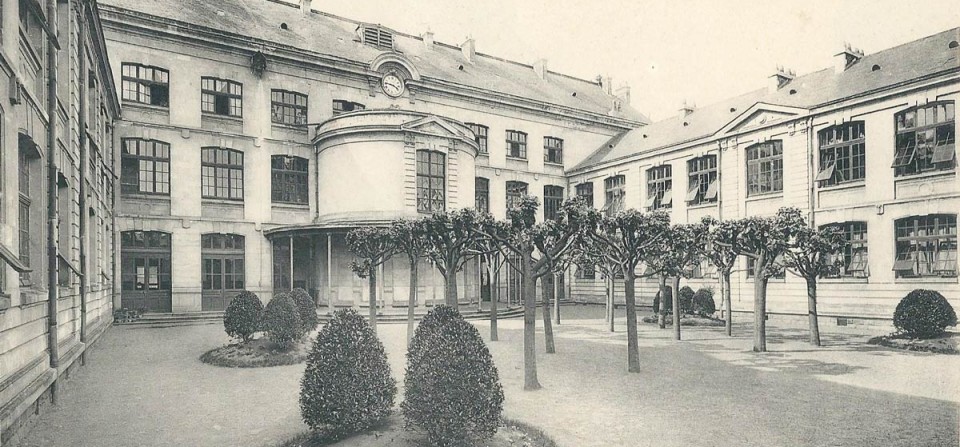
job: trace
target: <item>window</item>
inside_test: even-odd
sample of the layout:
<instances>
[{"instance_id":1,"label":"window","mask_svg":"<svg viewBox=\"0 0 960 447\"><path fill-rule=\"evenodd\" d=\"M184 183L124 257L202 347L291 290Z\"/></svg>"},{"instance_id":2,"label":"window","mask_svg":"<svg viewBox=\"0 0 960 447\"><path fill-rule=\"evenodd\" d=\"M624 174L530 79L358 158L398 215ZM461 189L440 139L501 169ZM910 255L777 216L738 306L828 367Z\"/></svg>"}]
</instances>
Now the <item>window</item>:
<instances>
[{"instance_id":1,"label":"window","mask_svg":"<svg viewBox=\"0 0 960 447\"><path fill-rule=\"evenodd\" d=\"M695 263L688 267L689 273L691 278L696 278L700 279L707 278L716 278L716 268L708 258L702 258L699 262Z\"/></svg>"},{"instance_id":2,"label":"window","mask_svg":"<svg viewBox=\"0 0 960 447\"><path fill-rule=\"evenodd\" d=\"M651 168L647 170L647 201L645 205L649 210L664 209L668 209L672 207L672 165L662 165Z\"/></svg>"},{"instance_id":3,"label":"window","mask_svg":"<svg viewBox=\"0 0 960 447\"><path fill-rule=\"evenodd\" d=\"M593 208L594 203L593 196L593 182L585 182L575 186L575 192L577 196L583 199L588 207Z\"/></svg>"},{"instance_id":4,"label":"window","mask_svg":"<svg viewBox=\"0 0 960 447\"><path fill-rule=\"evenodd\" d=\"M895 114L896 130L896 154L892 165L896 176L910 175L937 170L948 170L955 168L955 115L954 102L933 103L905 110Z\"/></svg>"},{"instance_id":5,"label":"window","mask_svg":"<svg viewBox=\"0 0 960 447\"><path fill-rule=\"evenodd\" d=\"M508 158L526 159L526 152L527 134L525 133L513 130L506 130L506 154Z\"/></svg>"},{"instance_id":6,"label":"window","mask_svg":"<svg viewBox=\"0 0 960 447\"><path fill-rule=\"evenodd\" d=\"M162 107L169 107L169 72L165 69L133 63L122 63L122 99L126 101Z\"/></svg>"},{"instance_id":7,"label":"window","mask_svg":"<svg viewBox=\"0 0 960 447\"><path fill-rule=\"evenodd\" d=\"M238 200L243 200L243 153L236 150L212 147L202 148L202 198L208 198Z\"/></svg>"},{"instance_id":8,"label":"window","mask_svg":"<svg viewBox=\"0 0 960 447\"><path fill-rule=\"evenodd\" d=\"M558 138L546 136L548 137L544 137L544 159L545 163L560 164L564 163L562 155L563 151L563 140Z\"/></svg>"},{"instance_id":9,"label":"window","mask_svg":"<svg viewBox=\"0 0 960 447\"><path fill-rule=\"evenodd\" d=\"M202 289L212 291L237 290L244 289L245 280L244 257L244 236L235 234L203 234L201 238L202 260Z\"/></svg>"},{"instance_id":10,"label":"window","mask_svg":"<svg viewBox=\"0 0 960 447\"><path fill-rule=\"evenodd\" d=\"M242 117L242 84L233 81L220 79L211 77L201 77L201 108L202 112L224 116L237 117Z\"/></svg>"},{"instance_id":11,"label":"window","mask_svg":"<svg viewBox=\"0 0 960 447\"><path fill-rule=\"evenodd\" d=\"M714 155L706 155L688 161L688 192L685 200L692 205L716 202L718 197L718 190L719 188L717 166L717 157Z\"/></svg>"},{"instance_id":12,"label":"window","mask_svg":"<svg viewBox=\"0 0 960 447\"><path fill-rule=\"evenodd\" d=\"M133 138L126 138L122 140L121 175L121 194L151 194L170 195L170 147L168 143L158 141Z\"/></svg>"},{"instance_id":13,"label":"window","mask_svg":"<svg viewBox=\"0 0 960 447\"><path fill-rule=\"evenodd\" d=\"M443 212L445 208L445 155L439 152L420 150L417 154L417 202L418 212L425 213Z\"/></svg>"},{"instance_id":14,"label":"window","mask_svg":"<svg viewBox=\"0 0 960 447\"><path fill-rule=\"evenodd\" d=\"M625 184L625 175L610 176L604 180L605 192L605 206L600 210L610 216L614 215L624 209Z\"/></svg>"},{"instance_id":15,"label":"window","mask_svg":"<svg viewBox=\"0 0 960 447\"><path fill-rule=\"evenodd\" d=\"M865 178L865 129L863 120L839 125L833 126L818 132L820 170L816 178L822 187L862 180Z\"/></svg>"},{"instance_id":16,"label":"window","mask_svg":"<svg viewBox=\"0 0 960 447\"><path fill-rule=\"evenodd\" d=\"M489 192L489 179L481 177L475 177L475 207L478 212L483 213L487 213L490 211Z\"/></svg>"},{"instance_id":17,"label":"window","mask_svg":"<svg viewBox=\"0 0 960 447\"><path fill-rule=\"evenodd\" d=\"M465 123L473 132L475 135L476 141L479 146L479 150L480 154L488 154L488 127L479 124L471 123Z\"/></svg>"},{"instance_id":18,"label":"window","mask_svg":"<svg viewBox=\"0 0 960 447\"><path fill-rule=\"evenodd\" d=\"M834 277L846 276L851 277L865 277L869 276L868 263L867 232L867 226L866 222L845 222L841 223L831 224L825 226L833 227L844 234L846 242L842 252L836 254L834 259L830 260L840 266Z\"/></svg>"},{"instance_id":19,"label":"window","mask_svg":"<svg viewBox=\"0 0 960 447\"><path fill-rule=\"evenodd\" d=\"M563 187L551 185L544 185L544 198L543 202L544 206L544 216L546 220L556 220L559 212L561 208L564 197L564 192Z\"/></svg>"},{"instance_id":20,"label":"window","mask_svg":"<svg viewBox=\"0 0 960 447\"><path fill-rule=\"evenodd\" d=\"M30 215L33 211L34 192L37 192L33 187L39 176L37 171L39 167L38 154L33 147L26 147L34 145L32 141L27 141L28 137L22 136L18 155L19 197L18 209L19 259L24 266L31 267L31 262L34 255L38 256L41 254L33 252L34 241L32 237L33 225L40 223ZM28 286L32 285L30 272L23 272L20 277L22 285Z\"/></svg>"},{"instance_id":21,"label":"window","mask_svg":"<svg viewBox=\"0 0 960 447\"><path fill-rule=\"evenodd\" d=\"M170 261L171 239L169 233L154 231L123 231L121 235L121 250L123 251L121 277L121 288L126 291L135 290L171 290L171 266Z\"/></svg>"},{"instance_id":22,"label":"window","mask_svg":"<svg viewBox=\"0 0 960 447\"><path fill-rule=\"evenodd\" d=\"M333 102L333 115L336 116L341 114L356 111L366 110L363 104L343 100L335 99Z\"/></svg>"},{"instance_id":23,"label":"window","mask_svg":"<svg viewBox=\"0 0 960 447\"><path fill-rule=\"evenodd\" d=\"M755 259L751 257L745 257L747 265L746 270L747 278L753 278L755 275ZM771 277L777 279L785 279L785 270L781 269L779 273ZM774 263L782 265L782 258L778 258L774 260Z\"/></svg>"},{"instance_id":24,"label":"window","mask_svg":"<svg viewBox=\"0 0 960 447\"><path fill-rule=\"evenodd\" d=\"M271 92L271 115L272 123L298 126L307 125L307 113L308 107L306 95L290 91L273 89Z\"/></svg>"},{"instance_id":25,"label":"window","mask_svg":"<svg viewBox=\"0 0 960 447\"><path fill-rule=\"evenodd\" d=\"M307 159L295 156L275 155L271 157L271 170L272 202L277 203L309 204L308 170L309 163Z\"/></svg>"},{"instance_id":26,"label":"window","mask_svg":"<svg viewBox=\"0 0 960 447\"><path fill-rule=\"evenodd\" d=\"M385 29L376 26L362 25L362 42L365 44L384 49L393 49L393 36L391 32Z\"/></svg>"},{"instance_id":27,"label":"window","mask_svg":"<svg viewBox=\"0 0 960 447\"><path fill-rule=\"evenodd\" d=\"M581 279L588 279L592 280L596 278L595 266L592 264L586 264L578 266L577 271L577 277Z\"/></svg>"},{"instance_id":28,"label":"window","mask_svg":"<svg viewBox=\"0 0 960 447\"><path fill-rule=\"evenodd\" d=\"M747 196L767 194L783 191L782 141L777 140L753 145L746 149L747 161Z\"/></svg>"},{"instance_id":29,"label":"window","mask_svg":"<svg viewBox=\"0 0 960 447\"><path fill-rule=\"evenodd\" d=\"M895 222L896 248L897 257L893 269L898 277L957 277L957 219L955 214L935 214L924 216L917 216L900 219Z\"/></svg>"},{"instance_id":30,"label":"window","mask_svg":"<svg viewBox=\"0 0 960 447\"><path fill-rule=\"evenodd\" d=\"M285 237L272 240L273 256L273 284L274 290L292 290L291 281L291 238Z\"/></svg>"},{"instance_id":31,"label":"window","mask_svg":"<svg viewBox=\"0 0 960 447\"><path fill-rule=\"evenodd\" d=\"M528 184L520 181L506 181L506 207L508 211L516 207L523 196L528 194Z\"/></svg>"}]
</instances>

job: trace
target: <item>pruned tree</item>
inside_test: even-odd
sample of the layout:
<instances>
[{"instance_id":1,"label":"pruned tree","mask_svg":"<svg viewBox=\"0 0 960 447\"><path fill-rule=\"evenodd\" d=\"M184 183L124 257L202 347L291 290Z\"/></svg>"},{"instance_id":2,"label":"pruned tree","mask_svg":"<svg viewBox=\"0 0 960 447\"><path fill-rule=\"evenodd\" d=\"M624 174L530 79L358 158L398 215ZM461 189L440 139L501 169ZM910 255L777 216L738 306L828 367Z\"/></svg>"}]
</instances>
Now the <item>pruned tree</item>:
<instances>
[{"instance_id":1,"label":"pruned tree","mask_svg":"<svg viewBox=\"0 0 960 447\"><path fill-rule=\"evenodd\" d=\"M617 272L621 271L617 263L605 254L605 245L596 238L586 237L580 239L572 251L571 255L573 263L581 269L598 269L604 278L606 294L605 313L605 320L608 325L609 332L615 332L615 286L614 282Z\"/></svg>"},{"instance_id":2,"label":"pruned tree","mask_svg":"<svg viewBox=\"0 0 960 447\"><path fill-rule=\"evenodd\" d=\"M498 321L499 279L499 275L502 268L507 265L507 258L501 254L498 246L493 240L485 236L482 231L477 231L477 249L486 260L485 264L490 288L490 337L491 341L498 341ZM492 216L485 214L478 223L478 228L483 225L480 222L492 221ZM479 300L482 300L482 295Z\"/></svg>"},{"instance_id":3,"label":"pruned tree","mask_svg":"<svg viewBox=\"0 0 960 447\"><path fill-rule=\"evenodd\" d=\"M396 253L405 255L409 263L409 290L407 314L407 339L408 343L413 339L415 328L415 309L418 303L418 279L419 273L418 269L420 260L426 256L427 246L427 226L423 219L412 220L408 219L400 219L392 222L389 228L389 237Z\"/></svg>"},{"instance_id":4,"label":"pruned tree","mask_svg":"<svg viewBox=\"0 0 960 447\"><path fill-rule=\"evenodd\" d=\"M793 226L789 230L792 235L789 247L784 256L785 266L792 273L803 278L806 282L809 325L810 330L809 339L810 343L815 346L821 346L818 321L817 302L817 279L837 274L842 267L842 257L838 259L836 254L841 253L846 243L843 233L835 227L829 226L819 229L810 228L806 223L792 216L785 220L785 224Z\"/></svg>"},{"instance_id":5,"label":"pruned tree","mask_svg":"<svg viewBox=\"0 0 960 447\"><path fill-rule=\"evenodd\" d=\"M644 261L649 268L660 275L662 285L666 277L672 279L672 295L673 331L675 340L681 340L681 330L680 325L681 309L679 301L680 278L691 276L693 265L699 262L704 250L704 244L702 237L706 227L701 224L676 224L667 228L666 237L658 239L653 250L647 250ZM661 296L658 322L663 326L666 314L665 298L661 288Z\"/></svg>"},{"instance_id":6,"label":"pruned tree","mask_svg":"<svg viewBox=\"0 0 960 447\"><path fill-rule=\"evenodd\" d=\"M701 221L706 228L706 244L704 254L716 268L721 278L721 290L727 336L732 336L732 319L731 278L737 259L742 253L739 236L745 223L741 220L727 220L721 221L708 216Z\"/></svg>"},{"instance_id":7,"label":"pruned tree","mask_svg":"<svg viewBox=\"0 0 960 447\"><path fill-rule=\"evenodd\" d=\"M458 293L457 274L462 270L464 265L472 256L477 254L477 234L474 230L482 216L472 209L462 209L443 213L436 213L424 219L424 223L426 230L426 254L432 261L444 278L444 290L445 304L458 308Z\"/></svg>"},{"instance_id":8,"label":"pruned tree","mask_svg":"<svg viewBox=\"0 0 960 447\"><path fill-rule=\"evenodd\" d=\"M640 371L635 292L636 268L645 259L649 257L651 250L655 250L668 233L669 227L669 215L663 212L644 213L631 209L611 217L602 217L599 211L590 210L589 217L583 220L592 224L586 232L585 238L592 240L600 250L600 254L607 258L608 262L617 266L624 279L628 345L628 371L634 373Z\"/></svg>"},{"instance_id":9,"label":"pruned tree","mask_svg":"<svg viewBox=\"0 0 960 447\"><path fill-rule=\"evenodd\" d=\"M388 229L383 227L366 226L357 228L349 232L346 238L350 251L360 259L352 262L351 267L355 274L362 278L367 278L369 287L369 316L370 324L376 331L377 305L377 285L376 272L379 266L383 264L396 253L396 248L391 239Z\"/></svg>"},{"instance_id":10,"label":"pruned tree","mask_svg":"<svg viewBox=\"0 0 960 447\"><path fill-rule=\"evenodd\" d=\"M739 244L742 248L742 254L753 260L754 266L754 343L753 350L757 352L766 352L766 296L767 286L770 278L782 274L784 270L783 256L789 248L792 232L796 227L795 220L802 219L799 209L793 208L781 208L775 216L769 217L751 217L743 219L743 225L739 234Z\"/></svg>"}]
</instances>

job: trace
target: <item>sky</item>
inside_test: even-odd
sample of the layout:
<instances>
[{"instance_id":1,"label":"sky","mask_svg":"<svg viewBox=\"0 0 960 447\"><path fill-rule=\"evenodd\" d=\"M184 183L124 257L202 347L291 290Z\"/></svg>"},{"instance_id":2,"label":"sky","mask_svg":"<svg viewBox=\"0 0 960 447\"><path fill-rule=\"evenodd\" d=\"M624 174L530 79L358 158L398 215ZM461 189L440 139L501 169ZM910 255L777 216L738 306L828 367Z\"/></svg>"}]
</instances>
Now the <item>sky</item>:
<instances>
[{"instance_id":1,"label":"sky","mask_svg":"<svg viewBox=\"0 0 960 447\"><path fill-rule=\"evenodd\" d=\"M802 74L833 66L833 57L847 42L868 54L960 26L960 0L831 0L731 0L722 2L715 0L437 0L314 0L312 8L357 20L381 24L407 34L419 35L428 30L434 32L436 41L458 45L469 36L475 38L477 51L527 64L544 57L550 70L590 80L601 74L612 76L615 86L630 84L633 107L657 121L676 114L685 101L702 106L763 87L778 65Z\"/></svg>"}]
</instances>

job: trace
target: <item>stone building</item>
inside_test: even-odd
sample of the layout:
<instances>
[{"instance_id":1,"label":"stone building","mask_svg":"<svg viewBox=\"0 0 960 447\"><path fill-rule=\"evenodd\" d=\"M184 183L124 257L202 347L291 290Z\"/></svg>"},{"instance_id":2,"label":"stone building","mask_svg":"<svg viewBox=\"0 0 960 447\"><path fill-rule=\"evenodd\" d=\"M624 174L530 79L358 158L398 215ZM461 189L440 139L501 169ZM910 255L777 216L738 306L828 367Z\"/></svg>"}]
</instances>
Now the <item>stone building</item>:
<instances>
[{"instance_id":1,"label":"stone building","mask_svg":"<svg viewBox=\"0 0 960 447\"><path fill-rule=\"evenodd\" d=\"M6 444L28 417L39 412L56 393L57 382L82 362L85 351L112 322L116 273L114 184L116 172L113 129L120 110L95 1L80 0L58 1L19 0L0 3L0 90L7 93L0 96L0 260L0 379L0 444Z\"/></svg>"}]
</instances>

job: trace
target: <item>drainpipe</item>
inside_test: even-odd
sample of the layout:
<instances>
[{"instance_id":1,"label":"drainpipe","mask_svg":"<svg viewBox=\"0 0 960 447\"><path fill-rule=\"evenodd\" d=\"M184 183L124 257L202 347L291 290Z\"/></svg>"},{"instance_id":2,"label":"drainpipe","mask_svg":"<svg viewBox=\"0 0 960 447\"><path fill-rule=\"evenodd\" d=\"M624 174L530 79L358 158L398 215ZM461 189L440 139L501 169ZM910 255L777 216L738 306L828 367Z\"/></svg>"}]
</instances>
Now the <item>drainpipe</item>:
<instances>
[{"instance_id":1,"label":"drainpipe","mask_svg":"<svg viewBox=\"0 0 960 447\"><path fill-rule=\"evenodd\" d=\"M48 177L47 212L48 301L48 339L50 367L56 370L59 366L58 323L58 240L57 234L58 224L58 199L57 134L58 107L57 90L58 51L55 35L49 35L47 42L47 99L46 110L48 118L47 141L47 165ZM57 0L46 0L46 19L50 30L55 31L57 26L56 14ZM51 398L53 403L57 403L57 381L56 376L51 386Z\"/></svg>"},{"instance_id":2,"label":"drainpipe","mask_svg":"<svg viewBox=\"0 0 960 447\"><path fill-rule=\"evenodd\" d=\"M811 227L816 228L815 216L816 196L816 184L814 175L815 163L814 165L815 153L815 143L812 117L806 118L807 137L808 167L807 180L809 187L809 195L808 200L809 208L809 221Z\"/></svg>"},{"instance_id":3,"label":"drainpipe","mask_svg":"<svg viewBox=\"0 0 960 447\"><path fill-rule=\"evenodd\" d=\"M87 189L86 185L89 165L88 156L88 141L86 128L87 124L86 113L88 105L88 81L87 50L86 29L87 25L86 18L86 5L85 2L80 15L79 27L80 43L79 52L80 56L79 67L80 75L79 116L78 120L79 132L79 151L80 169L79 192L79 236L80 282L79 289L81 313L80 318L80 343L86 343L87 317L87 277L88 273L87 260L87 242L88 244L86 201ZM85 357L86 349L81 356L81 364L85 364Z\"/></svg>"}]
</instances>

